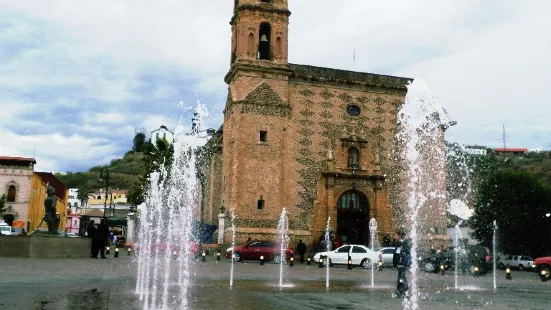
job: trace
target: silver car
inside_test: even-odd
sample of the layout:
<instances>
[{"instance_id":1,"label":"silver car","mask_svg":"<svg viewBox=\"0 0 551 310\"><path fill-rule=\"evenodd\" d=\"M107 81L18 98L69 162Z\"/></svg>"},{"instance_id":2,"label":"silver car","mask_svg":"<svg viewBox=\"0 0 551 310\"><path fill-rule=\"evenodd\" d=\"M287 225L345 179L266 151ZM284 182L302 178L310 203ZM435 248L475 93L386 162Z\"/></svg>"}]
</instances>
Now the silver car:
<instances>
[{"instance_id":1,"label":"silver car","mask_svg":"<svg viewBox=\"0 0 551 310\"><path fill-rule=\"evenodd\" d=\"M380 250L381 254L381 258L383 263L383 267L393 267L393 259L395 252L395 248L393 247L385 247Z\"/></svg>"},{"instance_id":2,"label":"silver car","mask_svg":"<svg viewBox=\"0 0 551 310\"><path fill-rule=\"evenodd\" d=\"M516 268L520 271L527 269L531 269L533 264L533 260L531 257L518 255L509 255L506 260L500 262L498 267L500 267L500 269L504 269L507 267Z\"/></svg>"}]
</instances>

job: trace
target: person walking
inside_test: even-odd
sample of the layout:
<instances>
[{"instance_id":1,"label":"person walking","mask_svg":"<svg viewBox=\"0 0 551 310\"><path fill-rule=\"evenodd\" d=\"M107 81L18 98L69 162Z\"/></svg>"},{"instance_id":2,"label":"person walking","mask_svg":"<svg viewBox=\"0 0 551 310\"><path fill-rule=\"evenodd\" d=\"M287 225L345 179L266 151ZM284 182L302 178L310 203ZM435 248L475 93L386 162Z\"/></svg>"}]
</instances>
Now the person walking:
<instances>
[{"instance_id":1,"label":"person walking","mask_svg":"<svg viewBox=\"0 0 551 310\"><path fill-rule=\"evenodd\" d=\"M91 220L87 228L87 237L91 239L91 243L90 256L92 258L97 258L96 243L95 237L97 230L95 226L94 225L94 220Z\"/></svg>"},{"instance_id":2,"label":"person walking","mask_svg":"<svg viewBox=\"0 0 551 310\"><path fill-rule=\"evenodd\" d=\"M101 255L101 258L106 259L105 252L105 246L106 246L109 239L109 229L105 220L105 218L102 218L98 227L95 235L96 247L95 257L99 256L97 255L99 251Z\"/></svg>"},{"instance_id":3,"label":"person walking","mask_svg":"<svg viewBox=\"0 0 551 310\"><path fill-rule=\"evenodd\" d=\"M300 241L299 239L299 243L297 245L296 250L298 253L300 257L300 260L301 264L304 263L304 258L306 251L306 246L301 239Z\"/></svg>"},{"instance_id":4,"label":"person walking","mask_svg":"<svg viewBox=\"0 0 551 310\"><path fill-rule=\"evenodd\" d=\"M395 253L393 257L393 266L397 268L398 272L396 294L397 297L400 298L408 297L408 286L406 274L407 270L411 265L411 260L410 245L408 241L404 240L405 232L403 228L397 228L394 234L394 238L396 241L395 249Z\"/></svg>"}]
</instances>

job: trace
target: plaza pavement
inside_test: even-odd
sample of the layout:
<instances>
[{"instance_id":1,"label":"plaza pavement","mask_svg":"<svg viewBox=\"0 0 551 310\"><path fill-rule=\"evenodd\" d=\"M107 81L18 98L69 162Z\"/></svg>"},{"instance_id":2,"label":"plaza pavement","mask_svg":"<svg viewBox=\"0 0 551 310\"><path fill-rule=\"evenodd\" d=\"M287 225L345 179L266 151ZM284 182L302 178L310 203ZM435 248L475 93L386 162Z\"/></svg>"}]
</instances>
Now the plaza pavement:
<instances>
[{"instance_id":1,"label":"plaza pavement","mask_svg":"<svg viewBox=\"0 0 551 310\"><path fill-rule=\"evenodd\" d=\"M388 268L381 272L375 271L375 288L371 288L371 271L358 268L349 271L344 267L330 268L331 281L329 290L325 288L325 269L321 269L316 265L309 266L297 264L293 267L286 267L286 278L291 287L279 289L279 266L269 263L261 267L257 262L236 263L234 288L229 288L229 263L225 260L218 262L210 256L208 262L194 261L192 276L194 280L189 297L190 309L263 309L402 309L402 301L391 297L395 284L396 272ZM97 259L32 259L0 258L0 309L141 309L141 304L134 293L136 278L134 258L123 255L114 259L112 255L107 260ZM551 309L551 282L542 283L534 272L513 272L513 281L506 280L503 271L498 271L498 289L494 292L491 274L482 277L460 276L459 283L463 290L454 290L454 277L450 272L445 275L420 273L419 283L421 292L418 309Z\"/></svg>"}]
</instances>

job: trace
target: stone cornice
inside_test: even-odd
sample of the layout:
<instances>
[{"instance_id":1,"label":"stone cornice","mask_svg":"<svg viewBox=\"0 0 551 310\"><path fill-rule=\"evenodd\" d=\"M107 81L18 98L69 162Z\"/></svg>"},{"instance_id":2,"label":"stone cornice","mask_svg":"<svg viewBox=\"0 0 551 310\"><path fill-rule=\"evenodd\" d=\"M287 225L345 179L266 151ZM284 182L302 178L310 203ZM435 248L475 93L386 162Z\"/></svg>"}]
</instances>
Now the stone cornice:
<instances>
[{"instance_id":1,"label":"stone cornice","mask_svg":"<svg viewBox=\"0 0 551 310\"><path fill-rule=\"evenodd\" d=\"M266 62L266 66L252 64L248 64L236 62L237 63L232 64L229 71L224 78L224 80L228 85L239 71L250 71L268 73L288 76L292 75L292 70L286 65L281 65L275 64L269 61L262 61Z\"/></svg>"},{"instance_id":2,"label":"stone cornice","mask_svg":"<svg viewBox=\"0 0 551 310\"><path fill-rule=\"evenodd\" d=\"M287 16L288 18L291 14L291 13L288 9L284 9L275 7L271 4L262 4L258 3L260 4L241 4L234 10L234 14L231 19L230 21L230 25L234 26L233 25L239 12L242 11L246 10L259 11L270 13L282 14Z\"/></svg>"},{"instance_id":3,"label":"stone cornice","mask_svg":"<svg viewBox=\"0 0 551 310\"><path fill-rule=\"evenodd\" d=\"M384 93L405 95L407 91L406 85L414 79L391 76L343 70L305 65L288 64L293 73L290 78L290 82L305 82L310 84L327 85L338 87L341 86L346 86L354 88L367 89L377 92Z\"/></svg>"}]
</instances>

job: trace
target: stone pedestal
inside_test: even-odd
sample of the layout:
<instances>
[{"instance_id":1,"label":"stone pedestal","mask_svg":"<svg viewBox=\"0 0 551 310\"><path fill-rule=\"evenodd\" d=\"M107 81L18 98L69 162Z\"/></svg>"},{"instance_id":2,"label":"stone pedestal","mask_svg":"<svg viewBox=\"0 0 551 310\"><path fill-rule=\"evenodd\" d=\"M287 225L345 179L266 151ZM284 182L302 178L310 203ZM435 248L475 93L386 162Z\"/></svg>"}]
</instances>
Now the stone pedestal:
<instances>
[{"instance_id":1,"label":"stone pedestal","mask_svg":"<svg viewBox=\"0 0 551 310\"><path fill-rule=\"evenodd\" d=\"M135 220L135 214L133 213L128 213L127 218L127 232L126 241L132 243L134 243L135 225L136 221Z\"/></svg>"},{"instance_id":2,"label":"stone pedestal","mask_svg":"<svg viewBox=\"0 0 551 310\"><path fill-rule=\"evenodd\" d=\"M219 220L218 225L218 244L224 244L224 240L225 224L225 218L226 218L225 214L221 213L223 214L219 214L218 219Z\"/></svg>"}]
</instances>

